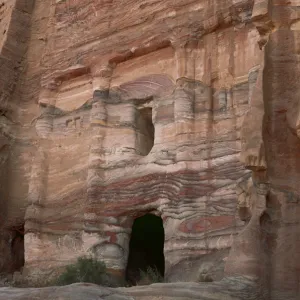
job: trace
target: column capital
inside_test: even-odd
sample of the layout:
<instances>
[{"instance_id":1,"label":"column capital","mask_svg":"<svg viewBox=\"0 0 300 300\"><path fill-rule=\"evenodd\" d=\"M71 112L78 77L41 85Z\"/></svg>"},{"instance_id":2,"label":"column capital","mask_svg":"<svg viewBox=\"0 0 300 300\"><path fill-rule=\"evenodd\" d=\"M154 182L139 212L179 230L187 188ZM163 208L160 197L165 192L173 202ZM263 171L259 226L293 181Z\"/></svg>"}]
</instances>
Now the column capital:
<instances>
[{"instance_id":1,"label":"column capital","mask_svg":"<svg viewBox=\"0 0 300 300\"><path fill-rule=\"evenodd\" d=\"M108 90L110 86L111 78L113 73L113 69L112 66L108 65L97 65L97 64L91 67L91 73L93 80L93 91L97 91Z\"/></svg>"}]
</instances>

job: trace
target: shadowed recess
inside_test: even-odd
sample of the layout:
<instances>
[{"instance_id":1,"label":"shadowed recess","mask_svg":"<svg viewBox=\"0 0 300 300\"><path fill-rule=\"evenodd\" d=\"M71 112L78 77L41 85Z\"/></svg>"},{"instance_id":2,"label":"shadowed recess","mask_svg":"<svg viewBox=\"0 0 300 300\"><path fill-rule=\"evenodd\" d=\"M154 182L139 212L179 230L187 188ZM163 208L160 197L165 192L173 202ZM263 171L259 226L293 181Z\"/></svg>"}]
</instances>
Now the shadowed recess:
<instances>
[{"instance_id":1,"label":"shadowed recess","mask_svg":"<svg viewBox=\"0 0 300 300\"><path fill-rule=\"evenodd\" d=\"M9 261L9 257L7 261L9 263L9 267L8 270L12 273L16 271L20 271L24 265L25 260L24 259L24 224L20 224L20 225L12 227L10 230L10 259Z\"/></svg>"},{"instance_id":2,"label":"shadowed recess","mask_svg":"<svg viewBox=\"0 0 300 300\"><path fill-rule=\"evenodd\" d=\"M155 129L152 120L152 108L148 107L138 110L136 123L137 125L137 149L141 155L142 155L146 156L151 150L154 144L154 137Z\"/></svg>"},{"instance_id":3,"label":"shadowed recess","mask_svg":"<svg viewBox=\"0 0 300 300\"><path fill-rule=\"evenodd\" d=\"M138 218L134 222L130 241L128 262L126 272L126 279L130 284L135 285L139 283L143 278L141 278L141 271L147 272L148 268L156 269L161 276L164 277L165 266L164 255L163 251L164 247L164 231L162 219L159 217L151 214L147 214Z\"/></svg>"}]
</instances>

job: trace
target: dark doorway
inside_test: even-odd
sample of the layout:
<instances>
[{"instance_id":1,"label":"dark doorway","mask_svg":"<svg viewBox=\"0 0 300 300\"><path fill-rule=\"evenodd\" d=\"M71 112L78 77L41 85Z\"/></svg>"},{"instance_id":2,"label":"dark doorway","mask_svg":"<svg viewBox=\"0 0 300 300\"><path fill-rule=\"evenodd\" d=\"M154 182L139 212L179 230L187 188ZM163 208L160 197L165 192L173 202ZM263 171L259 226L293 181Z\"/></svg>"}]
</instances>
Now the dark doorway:
<instances>
[{"instance_id":1,"label":"dark doorway","mask_svg":"<svg viewBox=\"0 0 300 300\"><path fill-rule=\"evenodd\" d=\"M12 272L16 271L20 271L21 269L24 265L25 260L24 259L24 224L20 224L22 225L15 226L11 228L11 242L10 246L11 258L11 270Z\"/></svg>"},{"instance_id":2,"label":"dark doorway","mask_svg":"<svg viewBox=\"0 0 300 300\"><path fill-rule=\"evenodd\" d=\"M147 214L138 218L134 222L130 241L128 262L126 272L126 279L129 284L135 285L142 281L143 274L149 274L149 269L161 278L163 278L165 269L164 252L163 254L164 244L164 231L162 219L159 217L151 214Z\"/></svg>"}]
</instances>

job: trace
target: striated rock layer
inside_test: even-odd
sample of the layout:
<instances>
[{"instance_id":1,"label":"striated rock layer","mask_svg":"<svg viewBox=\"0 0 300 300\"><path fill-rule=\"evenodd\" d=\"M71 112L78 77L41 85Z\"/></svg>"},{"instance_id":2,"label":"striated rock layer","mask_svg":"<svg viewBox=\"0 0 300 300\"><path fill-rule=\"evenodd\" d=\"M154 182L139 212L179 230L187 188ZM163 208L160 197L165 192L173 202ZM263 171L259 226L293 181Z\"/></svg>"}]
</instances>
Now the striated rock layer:
<instances>
[{"instance_id":1,"label":"striated rock layer","mask_svg":"<svg viewBox=\"0 0 300 300\"><path fill-rule=\"evenodd\" d=\"M87 253L92 253L99 259L104 260L109 268L122 273L126 268L131 227L134 219L149 212L162 217L165 231L165 273L167 280L197 280L197 273L206 256L211 260L223 264L234 237L244 225L237 216L236 193L236 182L244 177L249 178L249 173L239 161L241 124L249 106L249 99L258 75L262 53L257 42L259 35L254 25L250 23L252 5L243 2L233 5L231 1L224 2L220 14L216 16L217 3L193 1L185 4L170 2L121 3L123 4L80 2L59 2L53 7L51 28L43 58L44 70L38 102L41 114L34 120L38 142L29 182L28 207L26 211L25 268L32 275L41 271L61 266ZM195 269L190 279L181 271L188 270ZM217 260L210 258L217 250L222 257ZM129 16L123 15L126 6L132 7ZM87 33L80 36L83 29Z\"/></svg>"},{"instance_id":2,"label":"striated rock layer","mask_svg":"<svg viewBox=\"0 0 300 300\"><path fill-rule=\"evenodd\" d=\"M245 300L250 299L258 299L256 293L254 283L244 278L238 277L222 282L204 284L180 282L169 284L154 284L150 286L143 286L124 289L125 288L113 289L102 287L92 284L83 283L60 287L51 287L35 289L33 288L14 288L8 287L4 288L0 288L0 299L3 300L9 299L14 300L34 299L39 300L43 299L48 300L92 300L96 299L111 300L162 300L181 299L187 300L191 299L208 300L214 300L225 299L232 300L241 299Z\"/></svg>"},{"instance_id":3,"label":"striated rock layer","mask_svg":"<svg viewBox=\"0 0 300 300\"><path fill-rule=\"evenodd\" d=\"M2 207L0 248L7 259L0 261L2 270L9 269L21 247L15 242L18 232L24 235L25 258L24 275L33 278L51 274L80 256L90 254L105 262L111 271L122 275L126 269L132 224L137 217L150 213L162 217L165 233L165 277L167 281L197 281L204 269L215 280L222 279L224 272L228 276L249 276L260 279L260 296L279 300L288 291L290 299L297 298L299 287L299 267L294 258L298 253L298 237L299 159L298 66L299 2L295 0L214 0L116 1L70 0L64 1L36 0L34 4L29 1L3 1L1 25L6 30L0 46L4 69L0 78L2 86L0 105L4 107L0 122L1 203Z\"/></svg>"}]
</instances>

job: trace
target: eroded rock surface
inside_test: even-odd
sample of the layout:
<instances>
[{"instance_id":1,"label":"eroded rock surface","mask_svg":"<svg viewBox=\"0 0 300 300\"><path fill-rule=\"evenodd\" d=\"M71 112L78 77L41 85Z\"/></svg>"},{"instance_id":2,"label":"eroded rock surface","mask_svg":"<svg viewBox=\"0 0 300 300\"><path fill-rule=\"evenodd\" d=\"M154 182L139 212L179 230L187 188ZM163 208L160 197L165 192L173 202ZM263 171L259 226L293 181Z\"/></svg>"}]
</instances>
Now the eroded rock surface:
<instances>
[{"instance_id":1,"label":"eroded rock surface","mask_svg":"<svg viewBox=\"0 0 300 300\"><path fill-rule=\"evenodd\" d=\"M12 101L17 106L16 117L22 125L17 132L29 140L24 150L15 144L14 149L20 155L13 156L8 167L16 171L12 164L23 166L7 189L14 201L27 206L26 212L17 210L8 200L7 214L3 226L9 227L16 215L25 222L25 274L32 277L50 273L86 254L91 254L106 262L109 269L122 274L126 269L131 229L134 219L149 212L162 217L165 232L164 257L166 280L197 280L203 270L209 269L214 280L223 278L226 259L234 237L244 225L237 215L236 182L251 175L239 161L241 127L260 68L262 54L258 42L260 35L251 21L252 3L225 1L220 8L217 2L191 1L184 4L172 1L161 3L154 1L116 3L88 1L36 1L32 15L31 29L26 60L29 66L21 79L26 83L18 88ZM181 270L194 269L190 276L183 277ZM124 7L131 7L130 12L124 14ZM22 182L23 189L18 188L18 182Z\"/></svg>"},{"instance_id":2,"label":"eroded rock surface","mask_svg":"<svg viewBox=\"0 0 300 300\"><path fill-rule=\"evenodd\" d=\"M39 300L43 299L48 300L96 300L94 299L105 300L169 300L174 299L187 300L191 299L208 300L217 300L221 299L232 300L262 299L257 296L254 282L246 278L238 277L227 279L223 282L207 284L188 283L156 284L125 289L110 289L90 284L79 283L64 287L51 287L38 289L26 288L28 289L5 288L0 288L0 300L7 300L5 299L17 300L34 299Z\"/></svg>"},{"instance_id":3,"label":"eroded rock surface","mask_svg":"<svg viewBox=\"0 0 300 300\"><path fill-rule=\"evenodd\" d=\"M259 299L282 299L287 292L290 300L299 296L299 264L295 260L298 254L299 166L299 97L298 71L300 3L296 0L191 0L93 1L5 0L0 6L2 37L0 45L0 58L2 63L0 110L0 159L1 225L0 248L5 258L0 260L0 270L11 271L15 258L22 254L22 246L15 246L15 237L24 238L25 260L23 275L34 280L43 276L53 276L78 257L89 254L106 263L110 271L123 276L126 268L131 230L134 220L148 212L162 217L165 234L164 252L165 262L165 280L170 281L198 281L204 271L213 280L221 280L225 276L249 276L258 280ZM258 296L247 290L248 297Z\"/></svg>"}]
</instances>

